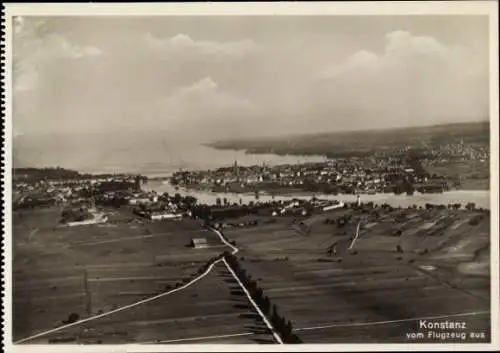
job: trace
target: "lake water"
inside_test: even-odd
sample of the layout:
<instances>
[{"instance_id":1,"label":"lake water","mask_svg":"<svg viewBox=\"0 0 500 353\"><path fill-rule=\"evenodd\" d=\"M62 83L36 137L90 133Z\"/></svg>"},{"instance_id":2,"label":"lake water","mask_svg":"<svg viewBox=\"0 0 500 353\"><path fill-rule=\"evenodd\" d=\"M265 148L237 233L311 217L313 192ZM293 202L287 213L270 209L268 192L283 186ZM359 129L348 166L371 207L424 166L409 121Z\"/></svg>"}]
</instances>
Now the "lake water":
<instances>
[{"instance_id":1,"label":"lake water","mask_svg":"<svg viewBox=\"0 0 500 353\"><path fill-rule=\"evenodd\" d=\"M66 136L59 136L18 139L14 145L13 158L15 167L51 167L58 166L83 172L98 173L138 173L152 177L166 176L180 169L189 170L203 170L233 165L236 160L239 165L266 165L289 164L326 161L325 156L280 156L272 154L247 154L243 151L227 150L219 150L183 140L174 140L157 135L140 136L128 135L119 136L99 135L76 135L70 137Z\"/></svg>"},{"instance_id":2,"label":"lake water","mask_svg":"<svg viewBox=\"0 0 500 353\"><path fill-rule=\"evenodd\" d=\"M407 207L412 205L423 206L427 203L437 204L460 203L464 205L469 202L473 202L479 207L490 209L490 194L489 190L453 190L438 194L425 194L415 193L414 195L374 194L361 195L361 202L373 202L379 204L386 203L396 207ZM163 183L160 181L150 181L145 186L146 189L153 190L160 193L168 192L170 194L179 193L184 196L189 195L196 197L200 202L208 204L215 204L217 198L225 198L231 203L239 203L240 198L244 204L253 201L257 201L254 194L218 193L195 190L177 189L168 183ZM315 193L301 193L296 195L275 195L274 200L281 200L285 201L294 198L305 199L309 199L313 196L324 199L335 200L341 200L345 202L351 202L356 201L357 196L352 194L326 195ZM259 201L264 202L273 200L273 197L269 195L259 195Z\"/></svg>"}]
</instances>

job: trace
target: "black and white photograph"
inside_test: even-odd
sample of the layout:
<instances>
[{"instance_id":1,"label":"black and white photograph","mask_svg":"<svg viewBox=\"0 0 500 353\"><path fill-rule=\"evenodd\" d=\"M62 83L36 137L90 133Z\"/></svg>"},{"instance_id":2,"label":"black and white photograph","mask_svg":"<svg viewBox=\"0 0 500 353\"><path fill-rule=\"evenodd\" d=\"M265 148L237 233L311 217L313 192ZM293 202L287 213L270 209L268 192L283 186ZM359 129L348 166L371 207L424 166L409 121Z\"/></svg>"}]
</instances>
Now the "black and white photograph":
<instances>
[{"instance_id":1,"label":"black and white photograph","mask_svg":"<svg viewBox=\"0 0 500 353\"><path fill-rule=\"evenodd\" d=\"M109 352L230 349L297 350L306 345L322 350L380 349L384 344L417 351L434 345L440 350L498 350L498 1L439 2L242 3L144 4L5 4L4 122L3 177L4 222L3 265L4 346L10 352L52 350Z\"/></svg>"}]
</instances>

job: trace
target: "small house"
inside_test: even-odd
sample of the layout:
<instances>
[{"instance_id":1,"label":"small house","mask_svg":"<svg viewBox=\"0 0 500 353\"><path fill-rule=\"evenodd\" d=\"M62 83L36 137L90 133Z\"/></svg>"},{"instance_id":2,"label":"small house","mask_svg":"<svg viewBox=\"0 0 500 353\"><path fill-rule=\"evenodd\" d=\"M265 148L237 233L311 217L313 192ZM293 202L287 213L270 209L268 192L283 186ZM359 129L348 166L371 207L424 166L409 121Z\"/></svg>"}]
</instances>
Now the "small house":
<instances>
[{"instance_id":1,"label":"small house","mask_svg":"<svg viewBox=\"0 0 500 353\"><path fill-rule=\"evenodd\" d=\"M206 238L192 238L191 242L191 246L196 249L205 248L209 247L208 246L208 244Z\"/></svg>"}]
</instances>

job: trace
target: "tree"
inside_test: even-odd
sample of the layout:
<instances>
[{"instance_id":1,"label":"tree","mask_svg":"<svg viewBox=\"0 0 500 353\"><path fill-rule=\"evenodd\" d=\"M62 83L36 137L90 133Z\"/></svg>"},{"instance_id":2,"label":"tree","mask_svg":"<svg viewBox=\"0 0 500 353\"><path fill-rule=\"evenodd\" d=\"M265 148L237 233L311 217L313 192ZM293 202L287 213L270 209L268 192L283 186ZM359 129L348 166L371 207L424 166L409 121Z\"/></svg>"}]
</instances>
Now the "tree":
<instances>
[{"instance_id":1,"label":"tree","mask_svg":"<svg viewBox=\"0 0 500 353\"><path fill-rule=\"evenodd\" d=\"M286 331L286 322L284 318L280 316L278 322L278 329L283 335Z\"/></svg>"},{"instance_id":2,"label":"tree","mask_svg":"<svg viewBox=\"0 0 500 353\"><path fill-rule=\"evenodd\" d=\"M475 203L471 202L470 202L466 204L465 208L468 210L474 210L476 206L475 207Z\"/></svg>"},{"instance_id":3,"label":"tree","mask_svg":"<svg viewBox=\"0 0 500 353\"><path fill-rule=\"evenodd\" d=\"M265 313L268 314L269 314L269 313L271 306L270 300L268 296L265 296L263 302L263 308Z\"/></svg>"},{"instance_id":4,"label":"tree","mask_svg":"<svg viewBox=\"0 0 500 353\"><path fill-rule=\"evenodd\" d=\"M274 305L273 303L272 308L272 321L275 322L276 322L279 316L278 313L278 309L275 303Z\"/></svg>"},{"instance_id":5,"label":"tree","mask_svg":"<svg viewBox=\"0 0 500 353\"><path fill-rule=\"evenodd\" d=\"M189 195L184 198L184 202L189 209L193 208L196 204L197 203L197 199L194 197Z\"/></svg>"},{"instance_id":6,"label":"tree","mask_svg":"<svg viewBox=\"0 0 500 353\"><path fill-rule=\"evenodd\" d=\"M64 323L71 324L69 323L73 323L79 320L79 315L76 313L71 313L68 318Z\"/></svg>"},{"instance_id":7,"label":"tree","mask_svg":"<svg viewBox=\"0 0 500 353\"><path fill-rule=\"evenodd\" d=\"M293 329L292 323L289 321L288 321L286 326L285 335L289 337L290 336L292 335Z\"/></svg>"},{"instance_id":8,"label":"tree","mask_svg":"<svg viewBox=\"0 0 500 353\"><path fill-rule=\"evenodd\" d=\"M246 278L247 274L246 275L246 271L245 269L241 269L240 274L241 274L241 278Z\"/></svg>"},{"instance_id":9,"label":"tree","mask_svg":"<svg viewBox=\"0 0 500 353\"><path fill-rule=\"evenodd\" d=\"M257 287L256 290L256 297L258 298L262 298L263 294L263 290L259 287Z\"/></svg>"},{"instance_id":10,"label":"tree","mask_svg":"<svg viewBox=\"0 0 500 353\"><path fill-rule=\"evenodd\" d=\"M174 197L173 199L174 203L178 204L182 199L181 195L179 193L175 193Z\"/></svg>"},{"instance_id":11,"label":"tree","mask_svg":"<svg viewBox=\"0 0 500 353\"><path fill-rule=\"evenodd\" d=\"M249 287L250 293L254 294L255 295L257 288L257 284L254 280L250 280L252 281L249 281Z\"/></svg>"},{"instance_id":12,"label":"tree","mask_svg":"<svg viewBox=\"0 0 500 353\"><path fill-rule=\"evenodd\" d=\"M230 264L231 263L235 271L235 272L239 272L241 269L240 265L239 264L235 259L231 257L230 260L231 258L230 262L231 260Z\"/></svg>"}]
</instances>

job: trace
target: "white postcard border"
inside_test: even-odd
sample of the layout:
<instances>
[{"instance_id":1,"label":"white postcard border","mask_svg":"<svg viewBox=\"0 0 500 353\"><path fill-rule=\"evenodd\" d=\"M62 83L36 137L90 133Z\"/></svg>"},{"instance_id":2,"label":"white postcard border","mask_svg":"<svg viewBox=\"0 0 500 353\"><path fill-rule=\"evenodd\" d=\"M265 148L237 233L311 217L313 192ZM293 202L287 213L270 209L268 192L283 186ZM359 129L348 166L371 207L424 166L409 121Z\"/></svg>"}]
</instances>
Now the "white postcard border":
<instances>
[{"instance_id":1,"label":"white postcard border","mask_svg":"<svg viewBox=\"0 0 500 353\"><path fill-rule=\"evenodd\" d=\"M498 177L499 160L498 155L499 108L498 65L498 1L465 1L441 2L437 1L393 2L380 2L307 2L251 3L189 3L165 4L157 3L93 4L85 3L73 4L69 3L55 4L5 4L3 17L5 50L4 59L5 66L3 86L4 90L3 103L5 116L3 141L4 163L3 184L4 188L3 199L4 212L3 229L5 235L3 245L4 264L3 269L4 294L2 303L3 307L3 347L8 352L142 352L189 351L253 351L257 349L268 351L388 351L409 350L413 351L488 350L500 349L499 318L499 229L498 216L499 210ZM12 300L11 247L11 186L12 142L12 17L17 16L174 16L246 15L330 15L485 15L490 17L490 114L491 178L490 182L491 206L491 343L485 344L306 344L281 346L277 345L219 345L215 344L193 345L110 345L88 346L62 345L12 345Z\"/></svg>"}]
</instances>

